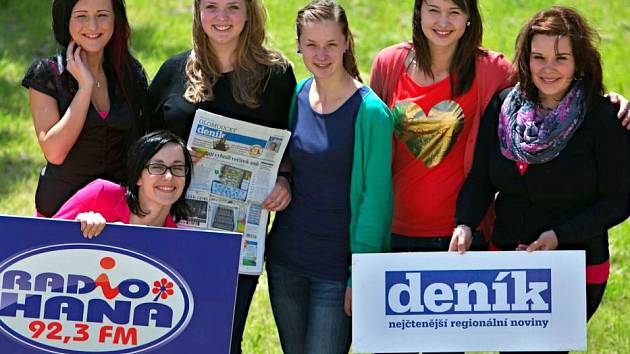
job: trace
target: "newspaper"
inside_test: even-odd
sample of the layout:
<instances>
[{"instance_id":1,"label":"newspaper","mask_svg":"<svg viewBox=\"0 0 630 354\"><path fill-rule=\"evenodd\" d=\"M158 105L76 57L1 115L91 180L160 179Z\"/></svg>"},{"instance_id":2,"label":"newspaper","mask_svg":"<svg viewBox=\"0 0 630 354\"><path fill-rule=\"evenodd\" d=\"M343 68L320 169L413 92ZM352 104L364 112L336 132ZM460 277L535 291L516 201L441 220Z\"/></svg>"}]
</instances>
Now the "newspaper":
<instances>
[{"instance_id":1,"label":"newspaper","mask_svg":"<svg viewBox=\"0 0 630 354\"><path fill-rule=\"evenodd\" d=\"M291 133L286 130L274 129L229 118L198 109L195 115L188 142L188 147L204 156L194 167L191 184L186 195L186 199L191 211L191 216L186 220L180 222L180 226L185 227L233 231L243 234L243 241L241 249L239 274L260 274L262 270L266 231L269 212L260 206L274 186L280 163Z\"/></svg>"}]
</instances>

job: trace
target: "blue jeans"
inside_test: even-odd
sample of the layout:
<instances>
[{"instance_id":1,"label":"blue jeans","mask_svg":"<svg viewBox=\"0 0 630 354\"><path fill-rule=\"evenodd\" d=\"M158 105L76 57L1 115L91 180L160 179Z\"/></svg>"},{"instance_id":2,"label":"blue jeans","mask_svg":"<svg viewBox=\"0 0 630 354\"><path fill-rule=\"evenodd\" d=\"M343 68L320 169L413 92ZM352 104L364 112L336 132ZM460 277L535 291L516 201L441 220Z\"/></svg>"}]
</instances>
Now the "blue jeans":
<instances>
[{"instance_id":1,"label":"blue jeans","mask_svg":"<svg viewBox=\"0 0 630 354\"><path fill-rule=\"evenodd\" d=\"M348 353L350 344L351 326L351 319L344 314L344 299L346 287L346 281L339 281L320 279L279 264L268 262L267 267L269 290L272 308L279 334L282 348L285 354L336 354Z\"/></svg>"}]
</instances>

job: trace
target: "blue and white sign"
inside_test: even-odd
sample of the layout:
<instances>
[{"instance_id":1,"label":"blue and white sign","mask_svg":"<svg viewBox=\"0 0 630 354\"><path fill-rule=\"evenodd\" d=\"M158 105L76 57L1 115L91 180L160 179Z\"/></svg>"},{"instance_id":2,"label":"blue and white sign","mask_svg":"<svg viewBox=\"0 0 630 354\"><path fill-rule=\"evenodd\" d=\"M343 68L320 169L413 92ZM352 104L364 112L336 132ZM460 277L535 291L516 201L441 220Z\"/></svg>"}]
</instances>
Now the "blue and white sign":
<instances>
[{"instance_id":1,"label":"blue and white sign","mask_svg":"<svg viewBox=\"0 0 630 354\"><path fill-rule=\"evenodd\" d=\"M420 352L469 351L535 351L586 350L585 256L583 251L542 251L538 252L469 252L464 255L444 252L424 253L356 254L352 258L353 280L353 351L358 352Z\"/></svg>"},{"instance_id":2,"label":"blue and white sign","mask_svg":"<svg viewBox=\"0 0 630 354\"><path fill-rule=\"evenodd\" d=\"M3 242L0 251L0 344L3 354L58 353L130 353L151 352L160 353L193 352L227 353L229 349L241 237L237 234L118 225L108 225L100 236L91 240L83 239L77 222L0 216L0 236Z\"/></svg>"}]
</instances>

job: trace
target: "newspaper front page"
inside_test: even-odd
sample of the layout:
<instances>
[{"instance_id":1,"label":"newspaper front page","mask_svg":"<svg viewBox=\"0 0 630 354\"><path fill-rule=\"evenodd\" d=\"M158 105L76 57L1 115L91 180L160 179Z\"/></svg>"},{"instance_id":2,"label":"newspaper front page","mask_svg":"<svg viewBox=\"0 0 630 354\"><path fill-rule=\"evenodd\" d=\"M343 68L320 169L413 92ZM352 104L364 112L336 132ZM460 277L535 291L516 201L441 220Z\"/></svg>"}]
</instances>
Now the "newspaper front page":
<instances>
[{"instance_id":1,"label":"newspaper front page","mask_svg":"<svg viewBox=\"0 0 630 354\"><path fill-rule=\"evenodd\" d=\"M186 199L191 211L191 216L179 224L183 227L224 230L243 233L243 240L241 250L239 274L260 274L262 270L266 231L269 212L260 206L274 187L280 163L290 137L290 132L286 130L274 129L229 118L198 109L195 115L187 146L204 157L195 165L191 184L186 195Z\"/></svg>"}]
</instances>

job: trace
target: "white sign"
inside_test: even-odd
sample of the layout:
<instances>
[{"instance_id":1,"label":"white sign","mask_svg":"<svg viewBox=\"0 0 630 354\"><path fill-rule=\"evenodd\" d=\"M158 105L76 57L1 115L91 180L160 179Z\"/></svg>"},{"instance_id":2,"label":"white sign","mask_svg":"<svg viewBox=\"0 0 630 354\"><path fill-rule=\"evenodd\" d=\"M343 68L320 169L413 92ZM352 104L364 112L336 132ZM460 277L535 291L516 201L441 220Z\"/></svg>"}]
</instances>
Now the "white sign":
<instances>
[{"instance_id":1,"label":"white sign","mask_svg":"<svg viewBox=\"0 0 630 354\"><path fill-rule=\"evenodd\" d=\"M354 254L352 258L353 282L352 336L354 352L412 352L479 351L559 351L567 350L586 351L585 255L583 251L556 251L516 252L469 252L463 255L445 252L425 253Z\"/></svg>"}]
</instances>

